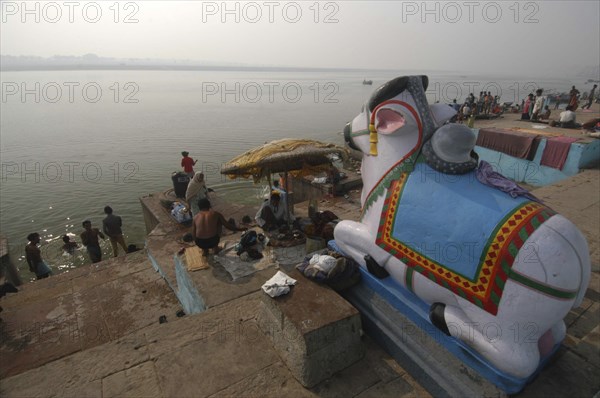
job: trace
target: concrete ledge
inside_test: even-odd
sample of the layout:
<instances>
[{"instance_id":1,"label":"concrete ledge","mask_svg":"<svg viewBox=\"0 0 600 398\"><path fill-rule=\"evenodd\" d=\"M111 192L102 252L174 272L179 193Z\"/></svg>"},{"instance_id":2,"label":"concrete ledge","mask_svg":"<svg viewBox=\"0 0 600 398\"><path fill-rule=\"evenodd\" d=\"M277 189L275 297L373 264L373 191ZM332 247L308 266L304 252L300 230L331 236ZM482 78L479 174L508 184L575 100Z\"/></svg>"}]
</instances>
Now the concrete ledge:
<instances>
[{"instance_id":1,"label":"concrete ledge","mask_svg":"<svg viewBox=\"0 0 600 398\"><path fill-rule=\"evenodd\" d=\"M495 170L514 181L528 184L537 187L549 185L576 175L583 169L597 165L600 158L600 140L596 140L588 141L585 137L581 137L581 142L576 142L571 144L569 152L562 170L557 169L541 165L541 160L549 137L540 137L540 141L533 159L529 160L517 158L498 151L478 146L474 147L481 160L484 160L493 165ZM480 129L473 129L477 135Z\"/></svg>"},{"instance_id":2,"label":"concrete ledge","mask_svg":"<svg viewBox=\"0 0 600 398\"><path fill-rule=\"evenodd\" d=\"M176 293L177 296L187 314L193 314L202 312L206 310L206 306L194 283L191 279L189 274L185 266L176 254L174 258L176 278L178 287Z\"/></svg>"},{"instance_id":3,"label":"concrete ledge","mask_svg":"<svg viewBox=\"0 0 600 398\"><path fill-rule=\"evenodd\" d=\"M361 323L358 311L331 289L308 280L294 270L289 274L299 282L287 295L273 299L263 293L258 320L259 327L269 336L276 351L297 380L306 387L311 387L328 378L362 358L365 352L365 348L361 341Z\"/></svg>"},{"instance_id":4,"label":"concrete ledge","mask_svg":"<svg viewBox=\"0 0 600 398\"><path fill-rule=\"evenodd\" d=\"M439 342L444 338L443 333L431 325L424 322L416 323L390 305L387 301L361 282L360 284L345 292L345 297L357 307L363 316L364 327L370 337L374 338L391 356L433 396L440 397L507 397L506 393L491 383L449 352Z\"/></svg>"}]
</instances>

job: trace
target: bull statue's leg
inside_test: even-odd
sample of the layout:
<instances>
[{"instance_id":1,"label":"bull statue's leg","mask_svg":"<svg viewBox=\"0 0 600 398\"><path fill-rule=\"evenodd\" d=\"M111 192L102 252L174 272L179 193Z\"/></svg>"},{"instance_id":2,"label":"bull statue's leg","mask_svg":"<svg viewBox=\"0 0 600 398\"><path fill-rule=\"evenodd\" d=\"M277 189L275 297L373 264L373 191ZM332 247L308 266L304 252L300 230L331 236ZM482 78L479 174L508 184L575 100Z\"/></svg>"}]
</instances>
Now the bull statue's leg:
<instances>
[{"instance_id":1,"label":"bull statue's leg","mask_svg":"<svg viewBox=\"0 0 600 398\"><path fill-rule=\"evenodd\" d=\"M517 377L528 377L537 369L540 359L540 351L538 347L538 342L540 338L538 331L532 326L531 330L525 330L518 324L506 325L496 322L476 322L469 318L462 308L447 304L442 310L447 333L470 346L487 359L500 370L511 374ZM440 312L441 304L433 304L432 311ZM444 331L439 324L435 325Z\"/></svg>"},{"instance_id":2,"label":"bull statue's leg","mask_svg":"<svg viewBox=\"0 0 600 398\"><path fill-rule=\"evenodd\" d=\"M536 230L520 249L511 269L512 274L506 282L496 317L479 309L463 300L441 300L433 304L430 317L434 325L472 347L499 369L517 377L527 377L537 369L540 358L550 354L555 345L564 339L566 331L563 319L572 307L577 306L586 289L589 278L589 261L587 245L580 233L563 217L556 215ZM431 283L425 279L422 283Z\"/></svg>"},{"instance_id":3,"label":"bull statue's leg","mask_svg":"<svg viewBox=\"0 0 600 398\"><path fill-rule=\"evenodd\" d=\"M555 324L545 333L541 336L538 342L538 346L541 358L550 354L554 346L559 343L565 338L566 334L566 327L565 322L561 320Z\"/></svg>"},{"instance_id":4,"label":"bull statue's leg","mask_svg":"<svg viewBox=\"0 0 600 398\"><path fill-rule=\"evenodd\" d=\"M550 330L552 334L552 347L556 344L562 342L566 336L566 331L567 329L564 321L560 320L554 325L553 326ZM548 352L544 350L545 351L541 351L541 355L546 355Z\"/></svg>"},{"instance_id":5,"label":"bull statue's leg","mask_svg":"<svg viewBox=\"0 0 600 398\"><path fill-rule=\"evenodd\" d=\"M392 256L392 255L378 247L375 243L372 235L369 231L366 225L358 222L344 220L335 227L334 236L336 242L342 251L348 256L357 260L360 265L371 270L375 267L381 268L381 272L385 273L385 269L383 268ZM366 256L370 256L370 259L367 264Z\"/></svg>"}]
</instances>

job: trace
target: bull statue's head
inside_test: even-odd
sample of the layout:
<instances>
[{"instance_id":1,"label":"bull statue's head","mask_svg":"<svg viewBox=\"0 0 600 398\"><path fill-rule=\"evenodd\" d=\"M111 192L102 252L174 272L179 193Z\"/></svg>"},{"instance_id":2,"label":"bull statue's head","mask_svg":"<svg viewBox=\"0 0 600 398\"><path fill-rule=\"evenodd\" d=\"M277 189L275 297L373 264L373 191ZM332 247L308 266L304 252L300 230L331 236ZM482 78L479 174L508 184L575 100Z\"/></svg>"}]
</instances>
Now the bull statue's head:
<instances>
[{"instance_id":1,"label":"bull statue's head","mask_svg":"<svg viewBox=\"0 0 600 398\"><path fill-rule=\"evenodd\" d=\"M362 174L363 178L363 203L366 195L386 172L393 167L401 167L404 172L411 172L418 157L423 152L424 159L434 168L440 171L450 173L462 173L476 168L476 161L470 155L475 143L475 134L464 125L449 125L439 128L456 114L453 108L444 104L429 105L425 93L428 83L428 76L405 76L391 80L376 90L353 121L347 124L344 131L345 140L350 147L363 152Z\"/></svg>"}]
</instances>

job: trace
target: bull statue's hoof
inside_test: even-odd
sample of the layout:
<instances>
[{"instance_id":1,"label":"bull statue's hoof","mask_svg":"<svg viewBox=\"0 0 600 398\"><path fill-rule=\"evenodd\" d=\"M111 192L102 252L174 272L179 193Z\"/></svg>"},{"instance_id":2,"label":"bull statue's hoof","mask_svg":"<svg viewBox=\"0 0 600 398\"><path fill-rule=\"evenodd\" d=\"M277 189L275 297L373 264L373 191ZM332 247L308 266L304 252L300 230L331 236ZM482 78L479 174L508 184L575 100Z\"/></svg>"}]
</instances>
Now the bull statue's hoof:
<instances>
[{"instance_id":1,"label":"bull statue's hoof","mask_svg":"<svg viewBox=\"0 0 600 398\"><path fill-rule=\"evenodd\" d=\"M441 303L435 303L430 307L429 316L430 320L435 327L442 331L446 335L450 336L450 332L447 326L444 316L445 304Z\"/></svg>"},{"instance_id":2,"label":"bull statue's hoof","mask_svg":"<svg viewBox=\"0 0 600 398\"><path fill-rule=\"evenodd\" d=\"M389 273L382 267L369 255L365 255L364 258L367 268L368 271L374 276L379 279L383 279L388 277Z\"/></svg>"}]
</instances>

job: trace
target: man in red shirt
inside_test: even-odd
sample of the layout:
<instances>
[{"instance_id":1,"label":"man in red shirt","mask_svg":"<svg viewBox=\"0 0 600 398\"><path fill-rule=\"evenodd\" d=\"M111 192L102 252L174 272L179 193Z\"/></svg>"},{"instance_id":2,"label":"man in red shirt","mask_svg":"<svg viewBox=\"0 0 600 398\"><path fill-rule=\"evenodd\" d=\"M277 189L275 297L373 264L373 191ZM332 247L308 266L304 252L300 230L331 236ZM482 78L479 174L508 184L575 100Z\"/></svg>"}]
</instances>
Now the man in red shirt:
<instances>
[{"instance_id":1,"label":"man in red shirt","mask_svg":"<svg viewBox=\"0 0 600 398\"><path fill-rule=\"evenodd\" d=\"M184 151L183 150L182 155L183 157L181 161L181 167L182 165L184 171L188 176L191 180L194 176L194 171L193 166L196 164L197 160L195 161L190 157L188 156L190 152Z\"/></svg>"}]
</instances>

